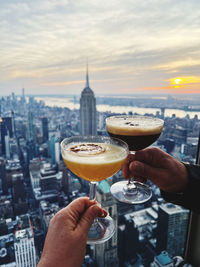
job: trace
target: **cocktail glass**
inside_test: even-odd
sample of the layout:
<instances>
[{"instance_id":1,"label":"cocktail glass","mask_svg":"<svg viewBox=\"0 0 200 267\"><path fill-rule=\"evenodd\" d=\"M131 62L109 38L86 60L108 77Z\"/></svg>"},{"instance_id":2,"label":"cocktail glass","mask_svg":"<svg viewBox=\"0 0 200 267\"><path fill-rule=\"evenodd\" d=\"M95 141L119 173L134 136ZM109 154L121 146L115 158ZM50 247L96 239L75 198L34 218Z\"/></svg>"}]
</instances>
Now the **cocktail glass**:
<instances>
[{"instance_id":1,"label":"cocktail glass","mask_svg":"<svg viewBox=\"0 0 200 267\"><path fill-rule=\"evenodd\" d=\"M106 118L106 127L110 137L118 138L122 140L128 144L129 150L132 155L137 151L145 148L149 146L155 142L159 137L162 131L164 123L162 119L147 116L127 115L119 115L117 116L113 116ZM150 188L145 184L137 181L133 181L130 179L127 181L121 181L114 183L111 187L111 192L115 198L122 202L133 204L139 204L147 201L152 197L152 192Z\"/></svg>"},{"instance_id":2,"label":"cocktail glass","mask_svg":"<svg viewBox=\"0 0 200 267\"><path fill-rule=\"evenodd\" d=\"M68 138L64 139L61 143L61 153L64 161L67 166L73 173L82 178L89 181L90 183L89 199L91 200L95 199L97 183L98 182L107 178L119 171L126 159L128 154L128 147L126 143L120 140L114 138L99 136L75 136ZM90 230L88 236L87 244L97 244L102 243L106 241L112 237L115 231L114 221L109 215L104 218L96 218Z\"/></svg>"}]
</instances>

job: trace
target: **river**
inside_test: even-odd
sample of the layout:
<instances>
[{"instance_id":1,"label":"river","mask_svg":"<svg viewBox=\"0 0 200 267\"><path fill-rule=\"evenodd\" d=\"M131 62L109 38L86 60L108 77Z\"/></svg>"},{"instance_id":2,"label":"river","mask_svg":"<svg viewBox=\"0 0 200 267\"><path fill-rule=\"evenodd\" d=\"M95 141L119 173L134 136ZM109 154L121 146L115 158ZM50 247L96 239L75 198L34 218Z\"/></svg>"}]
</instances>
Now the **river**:
<instances>
[{"instance_id":1,"label":"river","mask_svg":"<svg viewBox=\"0 0 200 267\"><path fill-rule=\"evenodd\" d=\"M132 106L121 106L117 105L113 106L114 105L108 105L100 104L95 107L97 107L97 111L102 112L123 113L129 113L127 112L137 113L141 115L143 115L146 113L156 115L156 112L162 111L158 108L143 108ZM55 106L60 107L66 107L72 110L75 109L79 109L80 105L78 104L74 104L73 98L61 97L36 97L34 98L38 101L42 101L41 100L45 103L45 105L53 107ZM187 111L180 109L171 109L165 108L165 117L171 117L175 113L176 117L183 118L188 114L190 118L194 118L196 114L200 120L200 111Z\"/></svg>"}]
</instances>

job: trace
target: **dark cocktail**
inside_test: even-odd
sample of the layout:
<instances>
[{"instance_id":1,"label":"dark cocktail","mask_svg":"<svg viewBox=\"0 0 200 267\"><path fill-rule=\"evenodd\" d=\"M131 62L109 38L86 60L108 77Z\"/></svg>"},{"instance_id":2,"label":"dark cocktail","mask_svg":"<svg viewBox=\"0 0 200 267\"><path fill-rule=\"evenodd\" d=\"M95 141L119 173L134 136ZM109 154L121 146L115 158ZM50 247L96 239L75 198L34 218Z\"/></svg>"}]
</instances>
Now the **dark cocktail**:
<instances>
[{"instance_id":1,"label":"dark cocktail","mask_svg":"<svg viewBox=\"0 0 200 267\"><path fill-rule=\"evenodd\" d=\"M108 132L111 137L116 137L124 141L128 144L130 152L133 153L136 151L143 149L149 146L155 142L159 137L163 129L164 121L158 118L151 117L147 116L136 116L120 115L106 118L106 127ZM111 187L111 193L119 200L128 203L141 203L147 201L151 196L151 190L144 184L134 181L135 182L130 181L127 183L126 181L122 181L115 184Z\"/></svg>"}]
</instances>

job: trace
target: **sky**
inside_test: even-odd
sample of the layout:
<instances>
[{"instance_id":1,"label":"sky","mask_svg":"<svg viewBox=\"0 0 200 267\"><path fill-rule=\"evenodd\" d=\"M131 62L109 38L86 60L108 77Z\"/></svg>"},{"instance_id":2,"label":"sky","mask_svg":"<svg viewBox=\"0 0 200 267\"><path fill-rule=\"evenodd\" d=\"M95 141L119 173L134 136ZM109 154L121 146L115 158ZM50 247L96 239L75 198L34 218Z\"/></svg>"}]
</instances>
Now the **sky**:
<instances>
[{"instance_id":1,"label":"sky","mask_svg":"<svg viewBox=\"0 0 200 267\"><path fill-rule=\"evenodd\" d=\"M85 86L86 72L86 66L88 61L90 88L97 94L200 94L200 0L194 0L79 0L1 0L0 6L0 95L7 95L11 93L21 94L23 87L26 94L68 94L79 95Z\"/></svg>"}]
</instances>

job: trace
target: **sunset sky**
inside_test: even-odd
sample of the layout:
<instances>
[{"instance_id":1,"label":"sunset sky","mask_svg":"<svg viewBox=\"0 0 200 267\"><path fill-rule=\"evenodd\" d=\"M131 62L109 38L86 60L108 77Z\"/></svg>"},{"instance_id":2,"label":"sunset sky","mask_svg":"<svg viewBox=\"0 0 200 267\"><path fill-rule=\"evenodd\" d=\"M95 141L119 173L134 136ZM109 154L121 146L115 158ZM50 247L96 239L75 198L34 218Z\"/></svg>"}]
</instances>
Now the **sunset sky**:
<instances>
[{"instance_id":1,"label":"sunset sky","mask_svg":"<svg viewBox=\"0 0 200 267\"><path fill-rule=\"evenodd\" d=\"M96 94L126 94L145 93L166 94L200 93L200 0L194 0L80 0L8 0L0 2L0 95L7 95L13 92L20 94L24 86L26 94L80 94L85 85L86 65L88 61L89 69L90 86Z\"/></svg>"}]
</instances>

